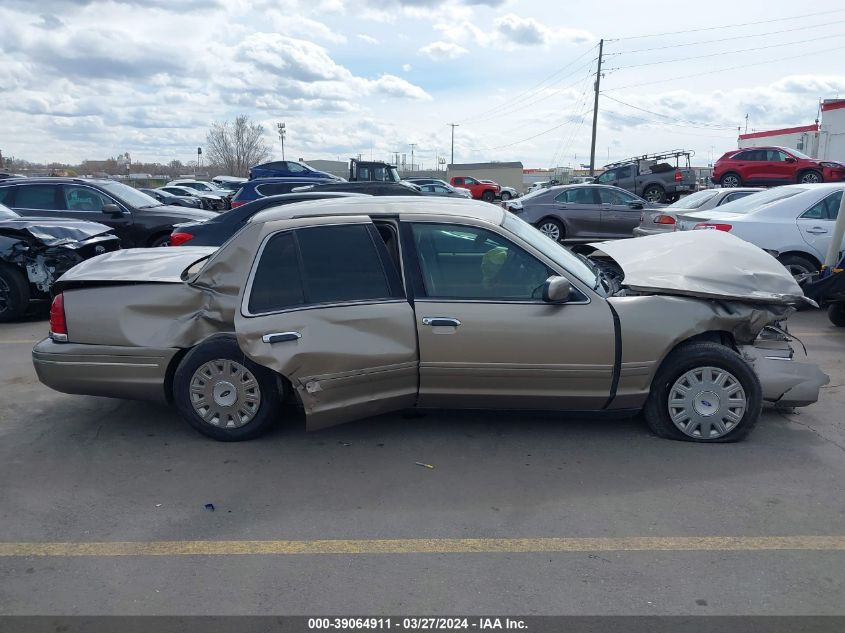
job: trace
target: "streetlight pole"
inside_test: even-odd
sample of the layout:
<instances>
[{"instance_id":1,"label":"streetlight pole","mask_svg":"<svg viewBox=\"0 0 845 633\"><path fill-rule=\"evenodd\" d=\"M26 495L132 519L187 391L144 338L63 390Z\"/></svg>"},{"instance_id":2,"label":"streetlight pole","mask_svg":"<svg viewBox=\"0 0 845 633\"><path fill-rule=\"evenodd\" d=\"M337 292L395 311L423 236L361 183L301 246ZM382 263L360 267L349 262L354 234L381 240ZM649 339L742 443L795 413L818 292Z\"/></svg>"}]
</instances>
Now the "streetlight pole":
<instances>
[{"instance_id":1,"label":"streetlight pole","mask_svg":"<svg viewBox=\"0 0 845 633\"><path fill-rule=\"evenodd\" d=\"M281 141L282 155L282 159L285 160L285 153L284 144L286 133L286 126L284 122L279 122L281 123L277 123L277 129L279 137Z\"/></svg>"},{"instance_id":2,"label":"streetlight pole","mask_svg":"<svg viewBox=\"0 0 845 633\"><path fill-rule=\"evenodd\" d=\"M455 127L459 127L459 124L456 124L453 123L449 124L451 127L451 164L454 164L454 141Z\"/></svg>"},{"instance_id":3,"label":"streetlight pole","mask_svg":"<svg viewBox=\"0 0 845 633\"><path fill-rule=\"evenodd\" d=\"M409 145L411 149L411 172L415 172L414 165L414 151L416 144L414 143L410 143Z\"/></svg>"}]
</instances>

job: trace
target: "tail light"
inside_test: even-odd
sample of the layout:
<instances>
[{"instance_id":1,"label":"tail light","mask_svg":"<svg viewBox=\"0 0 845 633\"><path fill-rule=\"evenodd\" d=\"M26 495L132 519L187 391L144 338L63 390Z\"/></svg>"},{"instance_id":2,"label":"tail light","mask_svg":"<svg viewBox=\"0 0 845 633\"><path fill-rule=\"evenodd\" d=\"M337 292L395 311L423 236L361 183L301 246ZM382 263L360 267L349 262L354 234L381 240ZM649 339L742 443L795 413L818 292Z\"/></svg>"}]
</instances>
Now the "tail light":
<instances>
[{"instance_id":1,"label":"tail light","mask_svg":"<svg viewBox=\"0 0 845 633\"><path fill-rule=\"evenodd\" d=\"M231 208L236 208L241 206L247 203L246 201L232 200L231 203Z\"/></svg>"},{"instance_id":2,"label":"tail light","mask_svg":"<svg viewBox=\"0 0 845 633\"><path fill-rule=\"evenodd\" d=\"M676 224L676 218L670 215L661 215L654 216L653 222L656 224L667 225L672 225Z\"/></svg>"},{"instance_id":3,"label":"tail light","mask_svg":"<svg viewBox=\"0 0 845 633\"><path fill-rule=\"evenodd\" d=\"M694 230L717 230L727 232L731 231L733 225L721 223L699 223L694 226Z\"/></svg>"},{"instance_id":4,"label":"tail light","mask_svg":"<svg viewBox=\"0 0 845 633\"><path fill-rule=\"evenodd\" d=\"M190 240L194 238L194 235L189 233L183 232L175 232L171 234L169 244L171 246L177 246L181 245Z\"/></svg>"},{"instance_id":5,"label":"tail light","mask_svg":"<svg viewBox=\"0 0 845 633\"><path fill-rule=\"evenodd\" d=\"M50 310L50 317L49 321L50 327L49 335L52 340L56 342L68 342L68 334L64 306L64 300L63 293L59 293L53 299Z\"/></svg>"},{"instance_id":6,"label":"tail light","mask_svg":"<svg viewBox=\"0 0 845 633\"><path fill-rule=\"evenodd\" d=\"M674 180L677 182L681 182L683 179L683 175L680 171L676 171L674 175Z\"/></svg>"}]
</instances>

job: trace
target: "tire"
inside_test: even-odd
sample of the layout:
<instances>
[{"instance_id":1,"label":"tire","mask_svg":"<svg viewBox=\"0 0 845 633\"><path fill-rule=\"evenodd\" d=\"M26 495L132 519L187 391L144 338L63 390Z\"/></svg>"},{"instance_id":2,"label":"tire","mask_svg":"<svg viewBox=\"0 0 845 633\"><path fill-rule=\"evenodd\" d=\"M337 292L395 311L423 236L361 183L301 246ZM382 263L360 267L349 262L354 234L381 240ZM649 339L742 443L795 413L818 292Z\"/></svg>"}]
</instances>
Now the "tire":
<instances>
[{"instance_id":1,"label":"tire","mask_svg":"<svg viewBox=\"0 0 845 633\"><path fill-rule=\"evenodd\" d=\"M536 224L536 228L555 241L559 241L565 238L565 230L562 224L558 221L550 218L547 218Z\"/></svg>"},{"instance_id":2,"label":"tire","mask_svg":"<svg viewBox=\"0 0 845 633\"><path fill-rule=\"evenodd\" d=\"M719 343L701 342L684 344L669 354L660 367L652 383L650 394L644 409L644 416L649 427L659 437L676 440L706 443L724 443L742 440L748 435L759 419L762 407L762 391L758 377L748 363L735 351ZM670 406L670 398L678 405ZM673 422L673 412L677 423Z\"/></svg>"},{"instance_id":3,"label":"tire","mask_svg":"<svg viewBox=\"0 0 845 633\"><path fill-rule=\"evenodd\" d=\"M492 203L494 201L495 197L495 196L494 192L490 190L487 190L482 193L482 195L481 199L486 202Z\"/></svg>"},{"instance_id":4,"label":"tire","mask_svg":"<svg viewBox=\"0 0 845 633\"><path fill-rule=\"evenodd\" d=\"M506 201L510 200L512 196L511 195L509 192L503 192L501 195L501 199L502 201Z\"/></svg>"},{"instance_id":5,"label":"tire","mask_svg":"<svg viewBox=\"0 0 845 633\"><path fill-rule=\"evenodd\" d=\"M733 188L737 187L742 186L742 180L738 174L730 172L732 173L727 173L722 176L719 183L723 188Z\"/></svg>"},{"instance_id":6,"label":"tire","mask_svg":"<svg viewBox=\"0 0 845 633\"><path fill-rule=\"evenodd\" d=\"M169 246L170 240L170 234L165 234L154 237L151 241L149 246L152 248L164 247Z\"/></svg>"},{"instance_id":7,"label":"tire","mask_svg":"<svg viewBox=\"0 0 845 633\"><path fill-rule=\"evenodd\" d=\"M0 322L8 322L20 319L26 312L30 299L30 291L28 281L18 269L10 266L0 265Z\"/></svg>"},{"instance_id":8,"label":"tire","mask_svg":"<svg viewBox=\"0 0 845 633\"><path fill-rule=\"evenodd\" d=\"M815 170L808 170L801 173L798 179L798 183L805 184L813 184L820 183L824 182L823 177L821 173Z\"/></svg>"},{"instance_id":9,"label":"tire","mask_svg":"<svg viewBox=\"0 0 845 633\"><path fill-rule=\"evenodd\" d=\"M793 276L800 285L804 284L809 276L813 273L818 272L819 268L813 261L808 258L798 255L789 254L779 257L778 260Z\"/></svg>"},{"instance_id":10,"label":"tire","mask_svg":"<svg viewBox=\"0 0 845 633\"><path fill-rule=\"evenodd\" d=\"M663 202L666 198L665 190L659 185L648 185L643 192L643 198L649 202L654 203L658 203Z\"/></svg>"},{"instance_id":11,"label":"tire","mask_svg":"<svg viewBox=\"0 0 845 633\"><path fill-rule=\"evenodd\" d=\"M838 327L845 327L845 303L838 303L832 304L828 307L828 318L832 324Z\"/></svg>"},{"instance_id":12,"label":"tire","mask_svg":"<svg viewBox=\"0 0 845 633\"><path fill-rule=\"evenodd\" d=\"M204 435L220 441L241 441L255 438L266 432L278 420L283 392L281 383L273 372L247 359L233 337L224 336L214 338L192 349L181 361L174 375L173 386L173 399L180 414L191 426Z\"/></svg>"}]
</instances>

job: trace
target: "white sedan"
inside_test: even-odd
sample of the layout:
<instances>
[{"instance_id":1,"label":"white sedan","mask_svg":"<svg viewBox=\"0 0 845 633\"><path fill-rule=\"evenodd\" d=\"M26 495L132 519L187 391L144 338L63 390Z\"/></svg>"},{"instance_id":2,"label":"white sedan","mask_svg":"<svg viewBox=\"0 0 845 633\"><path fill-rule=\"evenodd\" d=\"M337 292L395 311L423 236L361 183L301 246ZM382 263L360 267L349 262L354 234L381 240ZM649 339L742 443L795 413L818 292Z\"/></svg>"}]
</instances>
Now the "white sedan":
<instances>
[{"instance_id":1,"label":"white sedan","mask_svg":"<svg viewBox=\"0 0 845 633\"><path fill-rule=\"evenodd\" d=\"M823 183L819 184L799 184L776 187L706 211L678 214L677 230L690 230L705 229L726 231L758 246L774 255L800 281L819 269L827 253L845 187L845 183Z\"/></svg>"}]
</instances>

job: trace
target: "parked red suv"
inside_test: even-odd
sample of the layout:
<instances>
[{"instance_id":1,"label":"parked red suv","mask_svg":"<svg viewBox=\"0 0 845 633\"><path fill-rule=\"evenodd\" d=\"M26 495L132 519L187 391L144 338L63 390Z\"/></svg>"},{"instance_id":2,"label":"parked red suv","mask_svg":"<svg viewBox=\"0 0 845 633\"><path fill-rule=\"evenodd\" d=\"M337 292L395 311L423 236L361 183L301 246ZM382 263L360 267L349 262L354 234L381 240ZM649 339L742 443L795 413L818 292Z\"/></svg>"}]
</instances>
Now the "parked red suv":
<instances>
[{"instance_id":1,"label":"parked red suv","mask_svg":"<svg viewBox=\"0 0 845 633\"><path fill-rule=\"evenodd\" d=\"M467 176L452 177L450 182L452 186L467 189L471 192L473 199L479 199L488 202L493 202L502 189L499 185L490 181L486 182Z\"/></svg>"},{"instance_id":2,"label":"parked red suv","mask_svg":"<svg viewBox=\"0 0 845 633\"><path fill-rule=\"evenodd\" d=\"M845 180L845 165L835 162L813 159L796 150L773 146L771 147L750 147L729 151L717 160L714 166L712 181L724 187L735 187L747 185L773 185L799 183L835 182Z\"/></svg>"}]
</instances>

